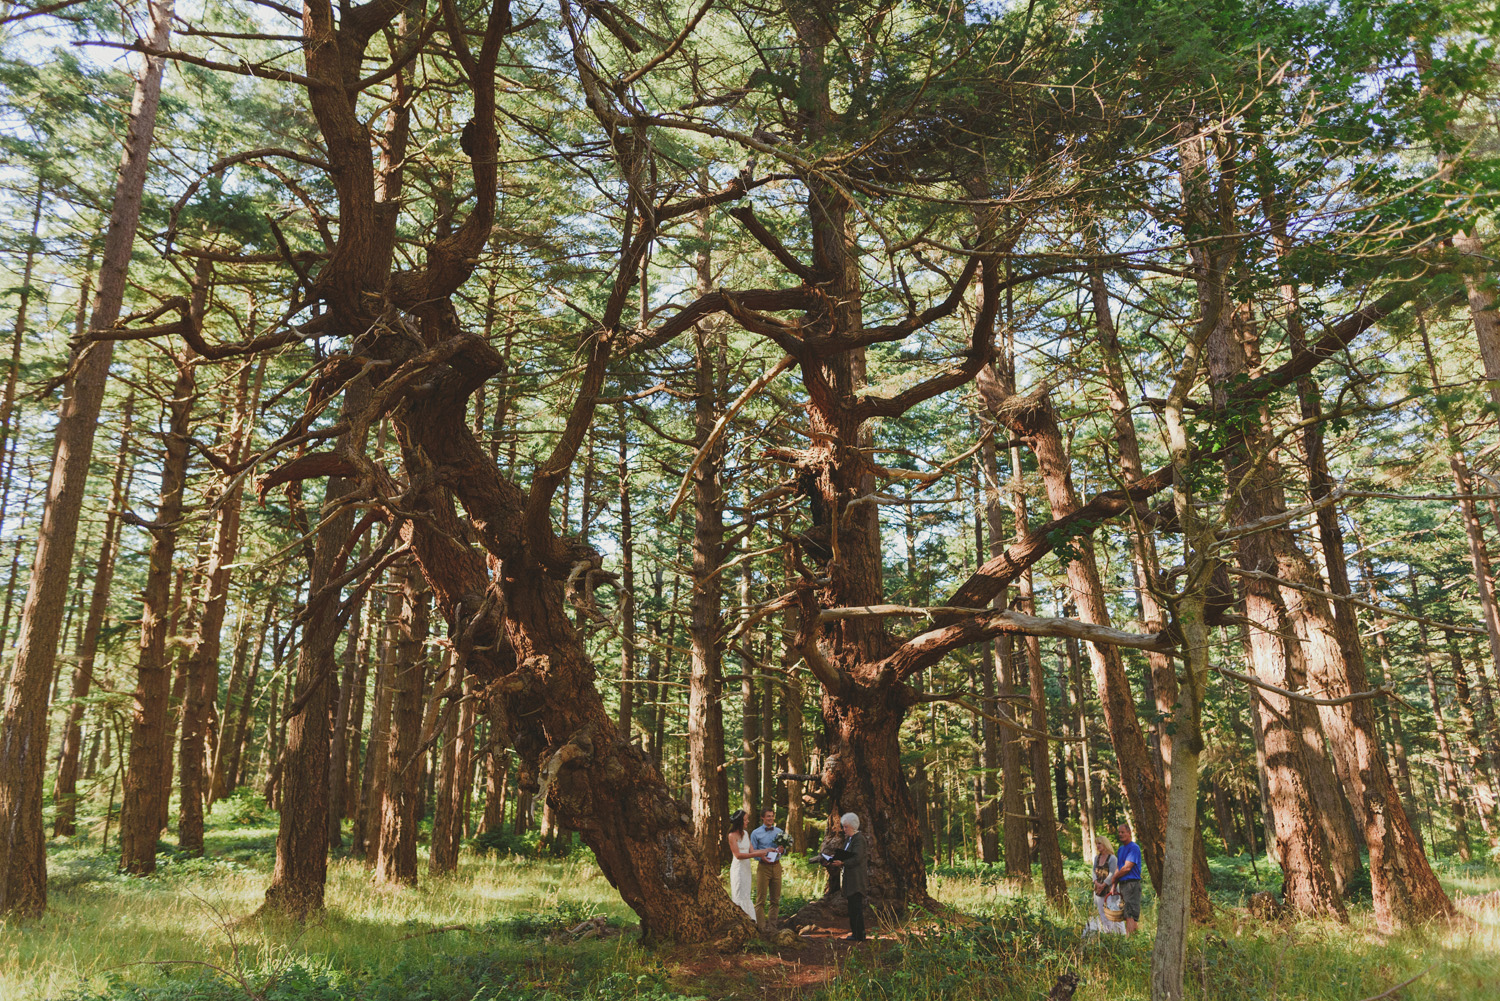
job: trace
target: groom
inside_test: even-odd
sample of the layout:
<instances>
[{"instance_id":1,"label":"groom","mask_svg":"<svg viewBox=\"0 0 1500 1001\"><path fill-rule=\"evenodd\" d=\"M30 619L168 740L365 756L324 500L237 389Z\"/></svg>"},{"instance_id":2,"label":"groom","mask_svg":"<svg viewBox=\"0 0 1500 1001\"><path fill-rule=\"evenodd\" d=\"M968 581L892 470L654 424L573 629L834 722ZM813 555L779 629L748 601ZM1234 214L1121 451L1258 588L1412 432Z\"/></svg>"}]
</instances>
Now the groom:
<instances>
[{"instance_id":1,"label":"groom","mask_svg":"<svg viewBox=\"0 0 1500 1001\"><path fill-rule=\"evenodd\" d=\"M782 884L781 860L769 861L763 855L757 861L755 884L755 905L757 926L764 932L774 928L779 916L779 906ZM761 813L762 826L752 829L750 836L752 850L777 850L776 839L785 833L776 825L774 809L767 807ZM769 894L769 923L767 919L766 903Z\"/></svg>"}]
</instances>

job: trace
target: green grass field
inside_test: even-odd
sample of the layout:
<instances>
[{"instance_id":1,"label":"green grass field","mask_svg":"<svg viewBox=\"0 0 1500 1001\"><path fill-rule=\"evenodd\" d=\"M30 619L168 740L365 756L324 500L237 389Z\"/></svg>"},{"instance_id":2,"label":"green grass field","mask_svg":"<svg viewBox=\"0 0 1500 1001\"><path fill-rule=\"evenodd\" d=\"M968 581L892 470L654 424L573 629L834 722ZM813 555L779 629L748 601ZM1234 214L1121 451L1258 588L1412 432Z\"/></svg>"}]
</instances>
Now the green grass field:
<instances>
[{"instance_id":1,"label":"green grass field","mask_svg":"<svg viewBox=\"0 0 1500 1001\"><path fill-rule=\"evenodd\" d=\"M781 977L805 956L781 960L758 945L739 957L711 957L698 950L647 951L634 943L633 918L583 850L562 861L464 853L458 875L408 890L375 890L359 860L339 859L331 866L327 915L302 925L256 917L272 860L275 830L263 816L248 825L215 818L204 859L167 857L158 876L142 880L116 875L114 857L80 842L56 842L50 858L51 906L43 918L0 925L0 998L135 1001L455 1001L575 999L771 998L990 999L1043 997L1060 971L1076 971L1083 980L1077 998L1125 1001L1147 997L1152 924L1150 893L1141 937L1082 942L1084 876L1075 873L1079 909L1065 915L1047 907L1037 892L996 879L983 865L940 866L930 875L933 894L956 912L852 954L837 953L818 976ZM1212 925L1194 932L1190 992L1207 999L1365 999L1423 972L1400 997L1484 1001L1500 996L1500 913L1490 909L1455 925L1412 930L1384 940L1374 932L1368 906L1356 906L1350 926L1307 921L1281 927L1251 919L1241 904L1257 885L1247 859L1214 859L1219 914ZM1450 892L1462 896L1500 889L1500 870L1472 863L1443 871ZM545 933L594 915L604 915L625 934L597 941L555 943ZM818 891L811 873L789 873L785 896L804 899Z\"/></svg>"}]
</instances>

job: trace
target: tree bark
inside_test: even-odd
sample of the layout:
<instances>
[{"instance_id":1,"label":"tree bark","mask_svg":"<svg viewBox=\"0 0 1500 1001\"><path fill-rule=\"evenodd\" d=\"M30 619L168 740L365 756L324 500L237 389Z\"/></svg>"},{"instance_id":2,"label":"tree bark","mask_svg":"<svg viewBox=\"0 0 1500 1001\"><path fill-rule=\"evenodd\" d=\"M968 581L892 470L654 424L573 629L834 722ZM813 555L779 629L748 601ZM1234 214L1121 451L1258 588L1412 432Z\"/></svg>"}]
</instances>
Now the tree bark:
<instances>
[{"instance_id":1,"label":"tree bark","mask_svg":"<svg viewBox=\"0 0 1500 1001\"><path fill-rule=\"evenodd\" d=\"M375 854L375 883L415 885L417 880L417 838L422 795L416 753L419 745L427 658L423 649L428 633L430 595L414 568L405 568L401 577L402 604L397 628L396 657L392 675L392 707L378 849Z\"/></svg>"},{"instance_id":2,"label":"tree bark","mask_svg":"<svg viewBox=\"0 0 1500 1001\"><path fill-rule=\"evenodd\" d=\"M1399 927L1453 914L1451 903L1427 861L1420 840L1411 827L1384 758L1372 703L1364 700L1318 709L1336 758L1343 762L1344 783L1369 850L1372 891L1377 925L1387 935ZM1308 657L1310 679L1330 699L1371 690L1356 629L1342 644L1319 644L1325 653ZM1325 598L1304 591L1297 597L1314 633L1329 637L1339 628ZM1303 561L1285 568L1289 580L1316 583L1311 566ZM1342 593L1349 591L1340 557L1336 573Z\"/></svg>"},{"instance_id":3,"label":"tree bark","mask_svg":"<svg viewBox=\"0 0 1500 1001\"><path fill-rule=\"evenodd\" d=\"M1251 694L1260 728L1266 784L1274 815L1276 852L1284 873L1283 900L1300 913L1332 915L1342 922L1348 919L1329 867L1329 851L1309 779L1299 708L1279 693L1257 688ZM1259 430L1265 418L1259 403L1238 401L1260 417L1253 426L1245 421L1230 436L1236 450L1225 462L1226 473L1235 491L1229 515L1230 524L1244 524L1284 509L1279 473ZM1278 587L1263 578L1246 578L1242 593L1248 627L1245 642L1254 673L1263 683L1285 689L1297 687L1288 639L1292 629ZM1243 307L1216 323L1207 343L1208 368L1216 408L1223 410L1231 405L1228 386L1247 372ZM1240 537L1235 550L1241 569L1275 574L1279 542L1285 551L1285 532L1274 529Z\"/></svg>"},{"instance_id":4,"label":"tree bark","mask_svg":"<svg viewBox=\"0 0 1500 1001\"><path fill-rule=\"evenodd\" d=\"M1440 699L1434 662L1434 648L1430 643L1426 624L1419 622L1418 627L1423 652L1422 657L1437 738L1440 765L1439 774L1443 783L1445 796L1451 805L1456 845L1462 859L1468 861L1472 856L1467 824L1466 798L1463 794ZM1421 608L1414 573L1409 577L1412 593L1412 607Z\"/></svg>"},{"instance_id":5,"label":"tree bark","mask_svg":"<svg viewBox=\"0 0 1500 1001\"><path fill-rule=\"evenodd\" d=\"M1158 893L1163 892L1163 878L1169 866L1166 858L1164 824L1168 808L1168 794L1155 769L1141 728L1118 647L1092 643L1087 647L1104 713L1119 763L1119 781L1130 804L1137 842L1141 845L1147 873ZM1028 443L1035 454L1054 519L1065 517L1079 508L1066 452L1049 399L1042 393L1026 396L1004 396L998 384L981 381L981 390L996 394L991 408L999 422ZM1091 538L1085 536L1069 542L1076 554L1066 565L1069 581L1082 621L1108 627L1111 623ZM1200 839L1193 853L1193 916L1202 921L1212 912L1206 889L1208 880L1207 866Z\"/></svg>"},{"instance_id":6,"label":"tree bark","mask_svg":"<svg viewBox=\"0 0 1500 1001\"><path fill-rule=\"evenodd\" d=\"M247 758L253 727L253 710L267 634L272 632L272 621L280 599L279 590L280 576L267 599L266 608L256 639L242 698L237 707L237 714L228 748L224 756L224 780L220 799L247 782ZM274 704L268 715L268 720L275 717ZM276 656L276 644L273 640L273 656Z\"/></svg>"},{"instance_id":7,"label":"tree bark","mask_svg":"<svg viewBox=\"0 0 1500 1001\"><path fill-rule=\"evenodd\" d=\"M436 793L433 815L429 862L429 875L436 876L456 871L459 840L461 836L459 813L463 800L459 777L467 773L467 762L460 759L459 743L462 724L461 714L449 711L443 733L435 785ZM436 688L440 693L462 683L457 676L458 666L450 663L444 676L438 681ZM471 711L468 722L472 723L472 701L463 706Z\"/></svg>"},{"instance_id":8,"label":"tree bark","mask_svg":"<svg viewBox=\"0 0 1500 1001\"><path fill-rule=\"evenodd\" d=\"M94 438L114 344L105 340L84 347L62 395L53 463L0 733L0 912L39 914L46 902L42 790L47 748L47 687L51 683ZM133 92L129 124L106 235L104 256L90 329L110 328L120 315L157 118L164 58L147 56ZM168 48L173 0L157 0L149 5L151 26L145 46L152 52Z\"/></svg>"},{"instance_id":9,"label":"tree bark","mask_svg":"<svg viewBox=\"0 0 1500 1001\"><path fill-rule=\"evenodd\" d=\"M122 525L121 516L134 474L134 465L130 457L130 436L134 405L134 391L127 396L122 416L119 456L115 469L87 617L74 675L53 797L56 807L54 835L60 837L76 834L77 781L82 738L81 724L85 711L84 700L90 692L103 622L107 612Z\"/></svg>"},{"instance_id":10,"label":"tree bark","mask_svg":"<svg viewBox=\"0 0 1500 1001\"><path fill-rule=\"evenodd\" d=\"M136 876L154 873L157 842L165 822L170 779L163 766L170 760L172 727L169 701L172 673L168 641L172 623L173 562L177 547L177 527L182 515L188 463L188 439L196 383L190 357L175 358L176 378L170 393L163 460L160 476L161 492L152 530L148 574L143 596L142 623L127 772L124 780L120 838L120 869ZM207 290L202 284L195 292L195 315L200 317Z\"/></svg>"},{"instance_id":11,"label":"tree bark","mask_svg":"<svg viewBox=\"0 0 1500 1001\"><path fill-rule=\"evenodd\" d=\"M1103 272L1096 268L1090 272L1090 291L1109 396L1109 406L1121 480L1128 486L1139 482L1144 473L1118 337ZM1142 504L1138 509L1130 534L1131 558L1134 567L1143 632L1158 632L1166 625L1166 616L1154 583L1159 570L1155 539L1139 520L1146 512ZM1159 758L1157 770L1170 793L1173 732L1167 723L1177 702L1177 679L1170 656L1150 650L1147 654L1150 685L1159 717L1153 726L1153 752Z\"/></svg>"},{"instance_id":12,"label":"tree bark","mask_svg":"<svg viewBox=\"0 0 1500 1001\"><path fill-rule=\"evenodd\" d=\"M393 695L399 660L398 626L400 622L404 598L399 587L392 587L387 595L379 642L376 652L378 666L367 750L367 789L362 798L363 822L356 827L355 840L356 850L362 851L369 865L373 865L378 856L388 787Z\"/></svg>"},{"instance_id":13,"label":"tree bark","mask_svg":"<svg viewBox=\"0 0 1500 1001\"><path fill-rule=\"evenodd\" d=\"M688 776L694 835L705 860L717 866L729 861L724 836L727 829L727 780L722 708L722 563L724 491L720 482L722 450L717 444L706 448L721 409L716 376L719 332L707 324L694 325L694 443L703 458L693 474L692 492L694 521L689 636L691 649L687 728ZM707 241L709 217L705 210L697 219L698 234L704 241L695 261L700 290L712 287L713 276Z\"/></svg>"},{"instance_id":14,"label":"tree bark","mask_svg":"<svg viewBox=\"0 0 1500 1001\"><path fill-rule=\"evenodd\" d=\"M1003 841L1005 869L1007 877L1029 880L1031 876L1030 848L1026 833L1022 758L1019 733L1012 727L999 727L999 763L1001 771L1000 828ZM980 452L986 479L986 517L989 534L989 556L994 557L1004 550L1003 510L1000 500L997 450L992 440L986 442ZM1016 654L1013 636L1002 636L984 646L981 657L981 669L998 680L997 696L1003 701L1016 696L1015 674ZM1020 514L1014 530L1018 536L1025 532L1024 499L1018 480L1011 494L1013 504L1019 505ZM1000 609L1006 606L1006 598L1003 592L994 599L993 606ZM1013 469L1017 458L1012 454Z\"/></svg>"},{"instance_id":15,"label":"tree bark","mask_svg":"<svg viewBox=\"0 0 1500 1001\"><path fill-rule=\"evenodd\" d=\"M621 649L621 675L619 729L628 741L633 739L637 665L636 632L634 534L631 505L631 481L628 449L629 439L628 414L626 403L618 404L619 435L618 466L620 535L622 586L619 598Z\"/></svg>"},{"instance_id":16,"label":"tree bark","mask_svg":"<svg viewBox=\"0 0 1500 1001\"><path fill-rule=\"evenodd\" d=\"M180 794L178 837L180 849L200 854L203 850L205 801L213 774L206 767L206 737L211 729L209 716L217 702L217 693L221 634L227 610L232 568L238 554L241 521L242 487L233 477L225 477L208 498L210 505L217 501L213 542L203 577L202 612L193 649L188 651L188 696L184 709L179 758ZM256 378L253 392L250 365L243 365L239 372L225 457L235 465L248 458L251 424L261 379ZM199 275L200 282L207 283L207 267Z\"/></svg>"},{"instance_id":17,"label":"tree bark","mask_svg":"<svg viewBox=\"0 0 1500 1001\"><path fill-rule=\"evenodd\" d=\"M330 846L336 848L342 846L342 822L345 812L348 772L348 759L350 739L349 722L353 709L355 680L358 669L360 639L362 631L362 602L351 611L342 661L342 668L333 714L328 771L328 804L327 813L328 837ZM364 541L360 540L360 559L365 556Z\"/></svg>"},{"instance_id":18,"label":"tree bark","mask_svg":"<svg viewBox=\"0 0 1500 1001\"><path fill-rule=\"evenodd\" d=\"M280 782L281 804L274 871L265 898L265 909L298 918L323 910L328 856L328 777L330 748L331 696L335 666L335 647L340 634L340 588L334 585L348 554L347 542L354 523L354 508L342 502L354 486L341 476L328 478L322 517L309 570L308 591L295 677L295 699L286 711L288 728ZM372 393L367 383L354 380L345 391L343 413L346 418L361 411ZM363 433L350 430L339 437L339 448L356 454L364 449Z\"/></svg>"},{"instance_id":19,"label":"tree bark","mask_svg":"<svg viewBox=\"0 0 1500 1001\"><path fill-rule=\"evenodd\" d=\"M1341 898L1362 869L1352 810L1344 796L1353 792L1357 780L1344 766L1347 760L1331 754L1326 739L1321 708L1297 701L1291 703L1292 721L1299 733L1312 803L1328 849L1329 870ZM1291 690L1306 690L1310 679L1316 677L1320 685L1330 676L1343 670L1331 619L1311 613L1306 594L1289 587L1280 589L1289 629L1285 643L1289 661L1288 686ZM1282 539L1283 551L1278 558L1279 577L1308 586L1322 586L1311 566L1292 540Z\"/></svg>"},{"instance_id":20,"label":"tree bark","mask_svg":"<svg viewBox=\"0 0 1500 1001\"><path fill-rule=\"evenodd\" d=\"M1476 813L1486 836L1493 843L1500 839L1495 838L1494 814L1496 803L1493 774L1482 744L1471 701L1471 691L1466 669L1456 634L1448 632L1447 643L1462 727L1461 731L1468 756L1471 787Z\"/></svg>"}]
</instances>

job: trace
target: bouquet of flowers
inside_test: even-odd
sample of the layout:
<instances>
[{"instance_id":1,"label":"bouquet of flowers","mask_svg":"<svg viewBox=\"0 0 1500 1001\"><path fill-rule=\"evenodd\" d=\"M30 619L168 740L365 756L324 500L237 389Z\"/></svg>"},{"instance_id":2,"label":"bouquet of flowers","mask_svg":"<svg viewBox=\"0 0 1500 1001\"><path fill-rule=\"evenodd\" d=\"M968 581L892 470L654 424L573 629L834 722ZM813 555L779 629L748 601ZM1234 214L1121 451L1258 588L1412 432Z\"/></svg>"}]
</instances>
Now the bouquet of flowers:
<instances>
[{"instance_id":1,"label":"bouquet of flowers","mask_svg":"<svg viewBox=\"0 0 1500 1001\"><path fill-rule=\"evenodd\" d=\"M777 849L784 852L789 851L792 847L792 841L784 834L778 834L773 840L773 846Z\"/></svg>"}]
</instances>

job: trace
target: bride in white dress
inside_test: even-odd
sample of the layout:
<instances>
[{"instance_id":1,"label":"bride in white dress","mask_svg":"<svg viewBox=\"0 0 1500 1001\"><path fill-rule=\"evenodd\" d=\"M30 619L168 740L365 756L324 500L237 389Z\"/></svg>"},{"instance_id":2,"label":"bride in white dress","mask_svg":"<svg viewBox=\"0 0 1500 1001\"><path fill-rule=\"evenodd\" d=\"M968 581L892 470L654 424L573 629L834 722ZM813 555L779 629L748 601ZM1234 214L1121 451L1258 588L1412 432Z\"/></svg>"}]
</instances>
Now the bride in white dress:
<instances>
[{"instance_id":1,"label":"bride in white dress","mask_svg":"<svg viewBox=\"0 0 1500 1001\"><path fill-rule=\"evenodd\" d=\"M726 836L726 842L733 857L730 867L730 893L732 901L742 909L751 919L755 920L755 908L753 898L754 875L753 870L754 860L765 855L765 851L751 849L749 835L745 828L745 812L739 809L730 818L731 829Z\"/></svg>"}]
</instances>

